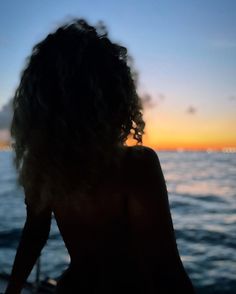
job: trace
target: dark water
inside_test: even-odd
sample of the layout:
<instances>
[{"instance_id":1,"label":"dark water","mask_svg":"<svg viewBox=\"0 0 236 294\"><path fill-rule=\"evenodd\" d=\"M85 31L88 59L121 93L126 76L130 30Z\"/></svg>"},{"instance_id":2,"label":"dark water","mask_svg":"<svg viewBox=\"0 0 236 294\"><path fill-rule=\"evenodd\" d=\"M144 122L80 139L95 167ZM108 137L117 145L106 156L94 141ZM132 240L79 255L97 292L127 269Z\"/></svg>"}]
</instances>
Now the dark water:
<instances>
[{"instance_id":1,"label":"dark water","mask_svg":"<svg viewBox=\"0 0 236 294\"><path fill-rule=\"evenodd\" d=\"M167 183L172 215L179 249L183 263L198 293L236 293L236 153L228 153L160 152L159 156ZM10 272L15 252L25 217L25 211L22 191L16 187L16 175L12 163L12 152L0 152L0 272ZM49 276L55 278L65 269L69 261L68 257L54 220L53 222L49 240L42 252L41 262L42 266L42 278ZM34 280L34 270L29 279Z\"/></svg>"}]
</instances>

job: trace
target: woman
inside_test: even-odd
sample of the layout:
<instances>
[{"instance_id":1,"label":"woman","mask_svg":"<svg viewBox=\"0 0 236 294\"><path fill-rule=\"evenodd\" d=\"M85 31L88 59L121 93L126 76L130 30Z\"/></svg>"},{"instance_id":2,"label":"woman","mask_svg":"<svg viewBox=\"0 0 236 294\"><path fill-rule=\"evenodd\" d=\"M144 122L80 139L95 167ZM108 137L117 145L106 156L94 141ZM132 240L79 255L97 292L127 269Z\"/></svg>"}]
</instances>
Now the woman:
<instances>
[{"instance_id":1,"label":"woman","mask_svg":"<svg viewBox=\"0 0 236 294\"><path fill-rule=\"evenodd\" d=\"M22 74L20 83L14 97L14 115L11 128L11 133L14 140L15 160L19 173L19 180L24 189L27 216L20 243L16 255L10 281L6 293L19 293L43 247L47 240L50 229L51 215L53 213L70 256L71 262L68 269L62 276L57 286L57 293L122 293L127 290L131 293L193 293L193 287L184 269L178 253L170 212L165 182L157 155L152 149L140 146L127 147L125 143L130 136L141 144L144 126L140 100L136 92L135 75L125 48L110 41L104 26L93 27L83 20L75 20L59 28L34 47L32 53Z\"/></svg>"}]
</instances>

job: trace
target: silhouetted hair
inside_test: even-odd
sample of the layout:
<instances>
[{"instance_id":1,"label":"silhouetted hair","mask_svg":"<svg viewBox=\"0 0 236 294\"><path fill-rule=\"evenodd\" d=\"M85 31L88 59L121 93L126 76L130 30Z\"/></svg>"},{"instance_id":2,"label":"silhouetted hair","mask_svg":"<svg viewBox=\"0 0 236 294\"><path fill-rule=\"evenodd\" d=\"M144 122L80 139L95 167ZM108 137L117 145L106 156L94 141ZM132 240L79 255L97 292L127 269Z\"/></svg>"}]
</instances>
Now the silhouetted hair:
<instances>
[{"instance_id":1,"label":"silhouetted hair","mask_svg":"<svg viewBox=\"0 0 236 294\"><path fill-rule=\"evenodd\" d=\"M126 48L110 41L105 26L101 24L96 27L90 26L85 20L76 19L58 28L55 32L50 34L42 41L33 47L32 54L28 57L26 66L22 73L20 82L13 99L13 108L14 112L11 129L16 166L19 172L19 180L22 185L31 185L45 181L45 179L58 182L60 177L67 176L74 171L78 181L85 184L91 182L103 167L110 162L116 147L124 144L130 135L141 144L144 126L141 103L136 91L136 79L131 60L127 53Z\"/></svg>"}]
</instances>

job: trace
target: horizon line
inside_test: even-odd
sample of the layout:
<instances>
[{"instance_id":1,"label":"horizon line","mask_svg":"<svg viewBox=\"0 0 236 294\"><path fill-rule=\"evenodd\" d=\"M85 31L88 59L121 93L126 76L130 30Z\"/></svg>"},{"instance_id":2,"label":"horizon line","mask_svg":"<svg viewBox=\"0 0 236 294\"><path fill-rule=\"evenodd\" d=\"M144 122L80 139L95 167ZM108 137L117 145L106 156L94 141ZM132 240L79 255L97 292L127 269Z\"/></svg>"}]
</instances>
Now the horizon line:
<instances>
[{"instance_id":1,"label":"horizon line","mask_svg":"<svg viewBox=\"0 0 236 294\"><path fill-rule=\"evenodd\" d=\"M230 153L236 153L236 146L232 146L216 147L166 147L148 146L147 144L147 147L150 147L156 151L165 152L180 152L178 153L185 152L204 152L211 153L215 152ZM0 151L11 151L12 149L10 142L4 141L0 141Z\"/></svg>"}]
</instances>

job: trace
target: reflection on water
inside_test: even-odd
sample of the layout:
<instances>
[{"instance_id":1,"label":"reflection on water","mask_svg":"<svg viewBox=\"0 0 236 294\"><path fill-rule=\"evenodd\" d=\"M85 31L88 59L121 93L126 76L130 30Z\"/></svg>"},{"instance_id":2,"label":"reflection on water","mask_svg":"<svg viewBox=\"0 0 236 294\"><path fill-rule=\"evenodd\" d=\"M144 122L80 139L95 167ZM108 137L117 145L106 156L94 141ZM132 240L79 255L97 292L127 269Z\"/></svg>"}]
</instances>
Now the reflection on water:
<instances>
[{"instance_id":1,"label":"reflection on water","mask_svg":"<svg viewBox=\"0 0 236 294\"><path fill-rule=\"evenodd\" d=\"M184 265L199 293L236 293L236 191L236 153L172 152L160 152L159 156L167 183L171 208L178 245ZM15 184L15 172L11 162L12 152L0 152L0 199L1 203L0 210L0 257L1 271L9 272L18 242L25 215L22 192ZM69 258L54 221L53 221L50 238L42 253L42 266L43 276L57 277L69 262Z\"/></svg>"}]
</instances>

